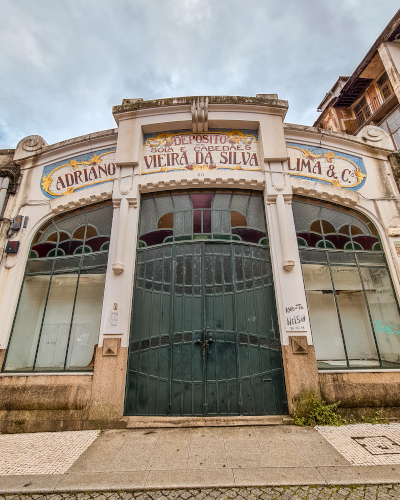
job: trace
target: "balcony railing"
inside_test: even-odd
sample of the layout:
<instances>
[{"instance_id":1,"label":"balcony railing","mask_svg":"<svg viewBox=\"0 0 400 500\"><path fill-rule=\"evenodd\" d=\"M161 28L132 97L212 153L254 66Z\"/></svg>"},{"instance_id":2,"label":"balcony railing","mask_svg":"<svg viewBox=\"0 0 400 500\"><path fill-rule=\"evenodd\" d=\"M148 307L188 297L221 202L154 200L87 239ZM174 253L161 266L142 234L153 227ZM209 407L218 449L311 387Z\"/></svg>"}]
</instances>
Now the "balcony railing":
<instances>
[{"instance_id":1,"label":"balcony railing","mask_svg":"<svg viewBox=\"0 0 400 500\"><path fill-rule=\"evenodd\" d=\"M376 96L372 98L370 104L368 104L357 113L356 119L346 121L345 124L347 134L354 135L361 126L375 113L379 110L387 99L393 94L393 90L389 82L387 82L381 87L381 91Z\"/></svg>"}]
</instances>

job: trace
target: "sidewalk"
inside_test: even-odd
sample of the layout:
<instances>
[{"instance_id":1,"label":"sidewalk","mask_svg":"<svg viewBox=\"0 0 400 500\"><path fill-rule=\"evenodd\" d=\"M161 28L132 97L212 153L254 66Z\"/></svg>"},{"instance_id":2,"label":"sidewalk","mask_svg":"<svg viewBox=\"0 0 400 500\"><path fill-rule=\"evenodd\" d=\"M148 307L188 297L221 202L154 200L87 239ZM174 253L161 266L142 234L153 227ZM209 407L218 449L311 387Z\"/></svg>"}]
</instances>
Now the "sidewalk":
<instances>
[{"instance_id":1,"label":"sidewalk","mask_svg":"<svg viewBox=\"0 0 400 500\"><path fill-rule=\"evenodd\" d=\"M183 488L227 488L293 485L348 485L400 483L400 448L395 441L399 428L398 424L371 426L363 423L363 427L352 426L357 437L351 438L360 449L360 457L345 450L340 453L316 429L291 426L274 426L119 430L26 434L0 436L0 493L45 493L88 492L132 490L167 490ZM391 465L351 465L364 460L365 453L391 461ZM338 442L337 429L332 430ZM324 428L325 435L332 428ZM349 435L349 425L344 429Z\"/></svg>"}]
</instances>

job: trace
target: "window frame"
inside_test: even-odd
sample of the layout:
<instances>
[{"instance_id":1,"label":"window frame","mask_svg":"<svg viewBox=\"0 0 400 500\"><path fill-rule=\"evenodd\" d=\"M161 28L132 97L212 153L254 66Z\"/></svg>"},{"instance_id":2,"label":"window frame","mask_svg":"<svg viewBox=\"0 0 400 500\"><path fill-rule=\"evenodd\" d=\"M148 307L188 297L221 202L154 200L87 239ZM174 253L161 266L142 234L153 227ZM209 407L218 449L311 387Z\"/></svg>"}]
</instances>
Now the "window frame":
<instances>
[{"instance_id":1,"label":"window frame","mask_svg":"<svg viewBox=\"0 0 400 500\"><path fill-rule=\"evenodd\" d=\"M400 303L386 255L383 246L377 227L371 219L361 212L353 208L351 209L332 203L300 196L294 196L293 201L305 204L310 204L333 210L341 211L341 207L353 212L353 217L357 218L358 213L360 216L360 220L365 223L362 219L368 219L368 225L367 226L370 230L369 223L373 226L377 237L381 246L381 250L371 250L324 248L318 247L298 246L299 258L302 271L302 276L305 292L306 292L306 285L304 279L303 264L316 264L328 267L332 288L336 312L340 328L340 332L346 361L346 366L318 367L318 371L355 371L394 370L398 371L400 368L400 361L396 367L384 366L374 325L374 323L368 298L366 291L361 269L380 268L386 270L390 283L395 301L395 305L400 315ZM349 360L348 351L339 305L338 297L332 272L332 267L339 266L347 267L345 262L333 264L330 258L332 254L354 255L355 263L354 265L347 264L348 268L356 269L359 277L362 288L362 292L366 307L370 326L379 362L379 366L355 366L350 364ZM364 264L359 261L361 255L378 256L382 256L382 264ZM312 259L303 260L303 255L313 252L324 256L324 260ZM311 316L306 293L306 299L308 312L310 320L311 335L313 336L311 322ZM295 226L296 238L300 238L296 234L306 231L298 231ZM321 221L321 212L319 212L318 219L313 219ZM317 366L319 362L317 358Z\"/></svg>"},{"instance_id":2,"label":"window frame","mask_svg":"<svg viewBox=\"0 0 400 500\"><path fill-rule=\"evenodd\" d=\"M39 233L44 231L59 220L64 220L82 213L90 211L99 210L108 206L112 207L112 202L108 200L94 204L59 214L48 219L36 230L32 238L28 253L13 320L0 372L7 374L17 374L28 373L41 374L74 373L81 372L88 374L93 373L93 366L81 367L68 370L67 365L71 340L77 298L82 270L86 275L86 271L101 269L105 270L102 274L107 275L109 249L93 252L67 255L60 255L40 257L30 257L32 250ZM47 307L53 279L56 275L69 275L76 277L76 282L69 326L68 339L65 351L64 364L62 369L46 368L36 369L36 365ZM33 365L29 369L7 370L5 368L9 352L23 292L25 281L28 276L50 276L42 313L40 328L36 343L36 347ZM76 260L79 259L79 265L75 267L74 272L62 271L57 272L55 269L56 262L72 260ZM34 262L45 262L43 261L51 262L51 269L48 271L35 273L28 270L29 263ZM90 266L83 266L84 260L90 257L98 257L103 255L107 256L104 263L95 263ZM86 240L87 228L93 224L86 220L84 237L82 241L82 247L86 247ZM58 252L60 240L58 236L56 247L50 251ZM112 217L109 231L111 240L112 222Z\"/></svg>"}]
</instances>

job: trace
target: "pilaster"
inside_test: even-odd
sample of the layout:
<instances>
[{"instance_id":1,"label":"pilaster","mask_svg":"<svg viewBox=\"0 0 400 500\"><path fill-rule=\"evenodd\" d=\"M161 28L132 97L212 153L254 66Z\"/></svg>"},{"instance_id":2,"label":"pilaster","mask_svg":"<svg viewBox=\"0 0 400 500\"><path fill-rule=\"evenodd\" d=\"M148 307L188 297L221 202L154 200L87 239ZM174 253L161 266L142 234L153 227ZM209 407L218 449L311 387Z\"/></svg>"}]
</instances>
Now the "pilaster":
<instances>
[{"instance_id":1,"label":"pilaster","mask_svg":"<svg viewBox=\"0 0 400 500\"><path fill-rule=\"evenodd\" d=\"M286 160L264 161L265 187L265 205L274 281L275 295L280 329L283 361L289 409L291 413L293 409L292 400L304 390L312 390L318 393L318 374L316 358L313 344L302 272L297 243L292 207L292 188Z\"/></svg>"}]
</instances>

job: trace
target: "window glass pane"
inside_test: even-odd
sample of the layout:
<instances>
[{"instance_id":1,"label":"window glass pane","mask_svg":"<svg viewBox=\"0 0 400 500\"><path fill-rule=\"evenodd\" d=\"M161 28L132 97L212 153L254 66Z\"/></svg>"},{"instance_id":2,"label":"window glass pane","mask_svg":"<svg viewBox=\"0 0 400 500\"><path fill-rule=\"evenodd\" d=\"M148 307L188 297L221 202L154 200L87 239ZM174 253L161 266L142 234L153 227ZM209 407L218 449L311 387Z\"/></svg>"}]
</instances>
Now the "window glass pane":
<instances>
[{"instance_id":1,"label":"window glass pane","mask_svg":"<svg viewBox=\"0 0 400 500\"><path fill-rule=\"evenodd\" d=\"M41 235L38 243L41 243L46 242L50 235L56 231L57 231L57 227L55 226L53 222L44 230Z\"/></svg>"},{"instance_id":2,"label":"window glass pane","mask_svg":"<svg viewBox=\"0 0 400 500\"><path fill-rule=\"evenodd\" d=\"M100 254L85 255L83 258L81 266L81 273L83 273L85 269L88 269L94 267L103 266L104 268L104 273L106 268L108 259L108 254L106 253L98 253Z\"/></svg>"},{"instance_id":3,"label":"window glass pane","mask_svg":"<svg viewBox=\"0 0 400 500\"><path fill-rule=\"evenodd\" d=\"M383 129L389 136L390 134L390 132L386 123L387 122L384 122L380 124L379 127Z\"/></svg>"},{"instance_id":4,"label":"window glass pane","mask_svg":"<svg viewBox=\"0 0 400 500\"><path fill-rule=\"evenodd\" d=\"M266 225L264 212L263 205L263 200L261 196L254 196L254 195L250 197L247 216L248 227L254 228L264 232L266 231Z\"/></svg>"},{"instance_id":5,"label":"window glass pane","mask_svg":"<svg viewBox=\"0 0 400 500\"><path fill-rule=\"evenodd\" d=\"M249 197L248 195L243 195L235 194L232 196L231 211L235 211L240 213L245 216L246 216L247 208Z\"/></svg>"},{"instance_id":6,"label":"window glass pane","mask_svg":"<svg viewBox=\"0 0 400 500\"><path fill-rule=\"evenodd\" d=\"M346 252L331 252L329 253L328 254L329 258L329 262L332 264L343 264L356 266L356 262L355 255L354 253Z\"/></svg>"},{"instance_id":7,"label":"window glass pane","mask_svg":"<svg viewBox=\"0 0 400 500\"><path fill-rule=\"evenodd\" d=\"M387 268L371 267L373 268L362 268L361 272L369 306L379 350L384 367L398 367L400 364L400 317L392 286Z\"/></svg>"},{"instance_id":8,"label":"window glass pane","mask_svg":"<svg viewBox=\"0 0 400 500\"><path fill-rule=\"evenodd\" d=\"M215 194L213 202L212 207L215 210L223 209L225 210L229 210L229 207L231 199L231 194L226 194L219 193Z\"/></svg>"},{"instance_id":9,"label":"window glass pane","mask_svg":"<svg viewBox=\"0 0 400 500\"><path fill-rule=\"evenodd\" d=\"M303 262L316 262L323 263L327 262L326 252L324 251L312 250L308 250L306 251L301 251L300 254L302 263Z\"/></svg>"},{"instance_id":10,"label":"window glass pane","mask_svg":"<svg viewBox=\"0 0 400 500\"><path fill-rule=\"evenodd\" d=\"M213 194L211 193L204 193L200 194L191 194L190 196L192 203L193 209L207 208L211 208L213 198Z\"/></svg>"},{"instance_id":11,"label":"window glass pane","mask_svg":"<svg viewBox=\"0 0 400 500\"><path fill-rule=\"evenodd\" d=\"M72 313L78 278L78 274L59 274L53 276L48 297L41 335L39 342L38 352L35 366L35 370L52 369L59 370L63 370L64 366Z\"/></svg>"},{"instance_id":12,"label":"window glass pane","mask_svg":"<svg viewBox=\"0 0 400 500\"><path fill-rule=\"evenodd\" d=\"M319 368L347 367L345 352L337 312L329 269L328 265L308 264L302 264L303 275L311 324L312 334Z\"/></svg>"},{"instance_id":13,"label":"window glass pane","mask_svg":"<svg viewBox=\"0 0 400 500\"><path fill-rule=\"evenodd\" d=\"M78 230L82 227L84 228L86 224L86 214L87 213L83 212L77 215L72 215L55 223L58 230L69 234L70 238L76 239L83 240L84 233L81 229L82 236ZM42 237L40 241L44 241L45 232Z\"/></svg>"},{"instance_id":14,"label":"window glass pane","mask_svg":"<svg viewBox=\"0 0 400 500\"><path fill-rule=\"evenodd\" d=\"M220 234L221 232L221 211L212 210L212 232L216 234Z\"/></svg>"},{"instance_id":15,"label":"window glass pane","mask_svg":"<svg viewBox=\"0 0 400 500\"><path fill-rule=\"evenodd\" d=\"M157 219L159 219L164 215L168 213L172 213L174 211L173 206L172 200L170 195L166 196L160 196L155 198L156 210L157 215Z\"/></svg>"},{"instance_id":16,"label":"window glass pane","mask_svg":"<svg viewBox=\"0 0 400 500\"><path fill-rule=\"evenodd\" d=\"M174 228L175 236L179 236L183 234L184 214L184 212L176 212L175 215L174 220L175 218L175 226Z\"/></svg>"},{"instance_id":17,"label":"window glass pane","mask_svg":"<svg viewBox=\"0 0 400 500\"><path fill-rule=\"evenodd\" d=\"M87 222L89 225L94 227L97 233L96 236L110 236L111 232L112 221L113 213L113 209L112 205L102 208L86 211ZM89 234L89 227L88 229L88 233L86 237L88 239L96 235Z\"/></svg>"},{"instance_id":18,"label":"window glass pane","mask_svg":"<svg viewBox=\"0 0 400 500\"><path fill-rule=\"evenodd\" d=\"M314 204L310 204L294 201L293 204L293 212L296 230L297 231L308 231L310 225L313 220L318 219L319 213L321 207Z\"/></svg>"},{"instance_id":19,"label":"window glass pane","mask_svg":"<svg viewBox=\"0 0 400 500\"><path fill-rule=\"evenodd\" d=\"M364 223L359 220L355 218L354 218L352 222L352 226L356 226L352 228L352 236L356 236L357 234L361 234L370 235L370 232L368 228ZM362 233L360 233L355 229L358 228L361 232Z\"/></svg>"},{"instance_id":20,"label":"window glass pane","mask_svg":"<svg viewBox=\"0 0 400 500\"><path fill-rule=\"evenodd\" d=\"M69 239L65 238L63 241L59 241L58 248L62 250L65 255L73 255L76 250L81 247L85 238L86 230L86 215L84 212L75 216L71 216L58 222L56 224L59 231L64 235L69 235Z\"/></svg>"},{"instance_id":21,"label":"window glass pane","mask_svg":"<svg viewBox=\"0 0 400 500\"><path fill-rule=\"evenodd\" d=\"M192 205L190 200L189 195L185 194L181 195L174 195L173 198L174 207L176 211L188 210L192 210Z\"/></svg>"},{"instance_id":22,"label":"window glass pane","mask_svg":"<svg viewBox=\"0 0 400 500\"><path fill-rule=\"evenodd\" d=\"M203 223L202 232L205 233L211 233L211 211L209 210L203 210Z\"/></svg>"},{"instance_id":23,"label":"window glass pane","mask_svg":"<svg viewBox=\"0 0 400 500\"><path fill-rule=\"evenodd\" d=\"M351 215L341 211L323 207L321 208L320 219L329 221L335 228L338 231L341 226L351 223L351 222L355 218Z\"/></svg>"},{"instance_id":24,"label":"window glass pane","mask_svg":"<svg viewBox=\"0 0 400 500\"><path fill-rule=\"evenodd\" d=\"M391 132L393 133L400 128L400 113L398 107L393 113L389 115L387 119L387 123Z\"/></svg>"},{"instance_id":25,"label":"window glass pane","mask_svg":"<svg viewBox=\"0 0 400 500\"><path fill-rule=\"evenodd\" d=\"M357 259L360 265L362 266L366 265L368 266L375 265L380 266L384 266L386 262L385 261L385 257L383 254L371 253L358 253L357 255Z\"/></svg>"},{"instance_id":26,"label":"window glass pane","mask_svg":"<svg viewBox=\"0 0 400 500\"><path fill-rule=\"evenodd\" d=\"M184 234L186 234L187 235L192 233L193 219L193 213L190 211L186 211L184 214Z\"/></svg>"},{"instance_id":27,"label":"window glass pane","mask_svg":"<svg viewBox=\"0 0 400 500\"><path fill-rule=\"evenodd\" d=\"M64 273L68 272L73 273L77 273L81 259L80 255L77 257L59 259L55 259L54 264L53 272L58 274L59 273Z\"/></svg>"},{"instance_id":28,"label":"window glass pane","mask_svg":"<svg viewBox=\"0 0 400 500\"><path fill-rule=\"evenodd\" d=\"M146 234L157 229L157 218L155 209L154 198L147 198L142 200L140 219L140 227L139 234L141 235Z\"/></svg>"},{"instance_id":29,"label":"window glass pane","mask_svg":"<svg viewBox=\"0 0 400 500\"><path fill-rule=\"evenodd\" d=\"M25 278L11 339L4 369L13 371L24 370L31 370L33 366L40 329L48 290L51 276L47 276L28 276Z\"/></svg>"},{"instance_id":30,"label":"window glass pane","mask_svg":"<svg viewBox=\"0 0 400 500\"><path fill-rule=\"evenodd\" d=\"M28 274L44 274L51 273L53 266L53 260L45 260L41 259L43 260L33 260L28 262L26 272Z\"/></svg>"},{"instance_id":31,"label":"window glass pane","mask_svg":"<svg viewBox=\"0 0 400 500\"><path fill-rule=\"evenodd\" d=\"M397 149L400 149L400 129L398 129L394 134L393 132L393 136L396 146Z\"/></svg>"},{"instance_id":32,"label":"window glass pane","mask_svg":"<svg viewBox=\"0 0 400 500\"><path fill-rule=\"evenodd\" d=\"M379 366L379 361L367 307L358 270L359 269L345 266L332 266L332 274L336 292L345 343L350 366L366 367Z\"/></svg>"},{"instance_id":33,"label":"window glass pane","mask_svg":"<svg viewBox=\"0 0 400 500\"><path fill-rule=\"evenodd\" d=\"M229 234L230 232L230 212L228 211L221 211L221 234Z\"/></svg>"},{"instance_id":34,"label":"window glass pane","mask_svg":"<svg viewBox=\"0 0 400 500\"><path fill-rule=\"evenodd\" d=\"M105 281L105 275L101 269L95 269L90 273L81 274L79 282L68 350L67 362L66 369L91 369L90 365L94 354L94 347L97 343L99 334L100 323Z\"/></svg>"}]
</instances>

